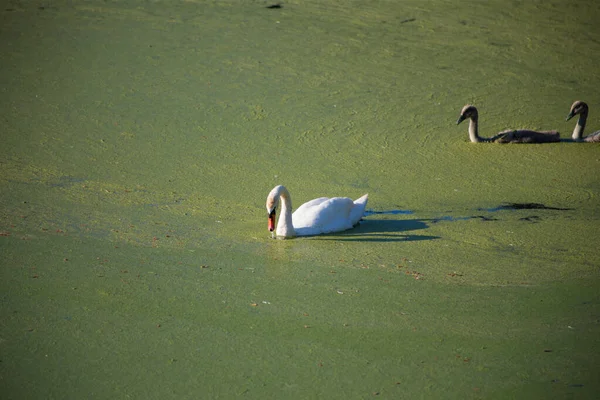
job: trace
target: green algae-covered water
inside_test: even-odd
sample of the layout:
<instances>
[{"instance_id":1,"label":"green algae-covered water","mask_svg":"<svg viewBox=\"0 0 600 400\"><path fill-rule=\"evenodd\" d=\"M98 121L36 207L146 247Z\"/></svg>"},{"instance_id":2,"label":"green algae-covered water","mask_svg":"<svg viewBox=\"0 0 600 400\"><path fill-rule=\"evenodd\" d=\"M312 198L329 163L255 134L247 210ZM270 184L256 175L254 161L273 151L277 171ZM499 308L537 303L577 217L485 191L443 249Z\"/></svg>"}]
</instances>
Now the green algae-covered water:
<instances>
[{"instance_id":1,"label":"green algae-covered water","mask_svg":"<svg viewBox=\"0 0 600 400\"><path fill-rule=\"evenodd\" d=\"M508 128L555 129L568 139L575 123L564 121L573 100L589 103L588 134L600 128L600 75L599 8L591 3L475 1L296 1L280 3L223 1L6 2L0 10L0 89L1 93L0 208L0 392L5 399L222 398L312 398L501 399L596 398L600 387L600 286L598 240L600 236L600 145L567 142L539 145L469 144L466 125L455 126L461 107L469 102L478 106L483 137ZM340 234L274 241L267 230L266 195L278 183L289 188L295 206L318 196L359 196L369 192L368 214L357 228Z\"/></svg>"}]
</instances>

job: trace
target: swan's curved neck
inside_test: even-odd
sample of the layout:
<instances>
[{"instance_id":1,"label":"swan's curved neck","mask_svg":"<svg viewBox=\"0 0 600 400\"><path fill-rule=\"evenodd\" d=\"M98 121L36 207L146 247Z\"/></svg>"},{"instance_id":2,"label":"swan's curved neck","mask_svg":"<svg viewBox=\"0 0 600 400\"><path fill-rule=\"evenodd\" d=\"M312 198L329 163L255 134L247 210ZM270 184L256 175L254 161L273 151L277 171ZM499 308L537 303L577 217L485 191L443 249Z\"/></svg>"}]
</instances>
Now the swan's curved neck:
<instances>
[{"instance_id":1,"label":"swan's curved neck","mask_svg":"<svg viewBox=\"0 0 600 400\"><path fill-rule=\"evenodd\" d=\"M291 197L289 193L285 187L282 187L278 194L280 199L281 214L278 220L276 231L277 236L288 237L292 237L296 236L292 221L292 208Z\"/></svg>"},{"instance_id":2,"label":"swan's curved neck","mask_svg":"<svg viewBox=\"0 0 600 400\"><path fill-rule=\"evenodd\" d=\"M469 120L469 135L471 142L475 142L476 143L486 141L478 135L478 120L477 116L472 116Z\"/></svg>"},{"instance_id":3,"label":"swan's curved neck","mask_svg":"<svg viewBox=\"0 0 600 400\"><path fill-rule=\"evenodd\" d=\"M576 125L573 131L572 138L574 140L580 140L583 138L583 134L585 127L588 114L587 110L583 110L579 115L579 117Z\"/></svg>"}]
</instances>

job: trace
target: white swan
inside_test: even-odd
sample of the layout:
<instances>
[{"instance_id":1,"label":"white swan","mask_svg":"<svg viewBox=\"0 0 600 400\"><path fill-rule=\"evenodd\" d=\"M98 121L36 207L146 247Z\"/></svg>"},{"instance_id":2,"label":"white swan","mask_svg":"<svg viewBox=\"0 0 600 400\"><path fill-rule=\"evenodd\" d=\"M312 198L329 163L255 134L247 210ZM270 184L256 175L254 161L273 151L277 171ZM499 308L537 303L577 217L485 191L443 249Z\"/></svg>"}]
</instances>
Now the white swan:
<instances>
[{"instance_id":1,"label":"white swan","mask_svg":"<svg viewBox=\"0 0 600 400\"><path fill-rule=\"evenodd\" d=\"M277 237L289 238L297 236L308 236L343 231L351 228L356 225L363 216L368 199L368 193L354 201L346 197L339 197L329 198L323 197L312 200L303 204L292 214L292 207L290 194L284 186L279 185L271 190L266 201L266 208L269 215L269 231L273 232L275 225L276 209L281 202L281 214L277 224L276 233Z\"/></svg>"},{"instance_id":2,"label":"white swan","mask_svg":"<svg viewBox=\"0 0 600 400\"><path fill-rule=\"evenodd\" d=\"M472 105L465 105L461 111L461 113L457 121L457 125L466 119L470 119L469 128L469 135L471 142L520 143L539 143L560 142L560 137L558 131L536 131L520 129L518 130L509 130L503 131L490 138L483 138L478 135L478 111L476 107Z\"/></svg>"},{"instance_id":3,"label":"white swan","mask_svg":"<svg viewBox=\"0 0 600 400\"><path fill-rule=\"evenodd\" d=\"M584 131L589 110L588 106L585 102L579 101L575 101L572 105L569 113L566 119L567 122L576 115L579 114L578 122L575 127L572 136L572 140L580 142L600 142L600 130L593 133L583 138L583 131Z\"/></svg>"}]
</instances>

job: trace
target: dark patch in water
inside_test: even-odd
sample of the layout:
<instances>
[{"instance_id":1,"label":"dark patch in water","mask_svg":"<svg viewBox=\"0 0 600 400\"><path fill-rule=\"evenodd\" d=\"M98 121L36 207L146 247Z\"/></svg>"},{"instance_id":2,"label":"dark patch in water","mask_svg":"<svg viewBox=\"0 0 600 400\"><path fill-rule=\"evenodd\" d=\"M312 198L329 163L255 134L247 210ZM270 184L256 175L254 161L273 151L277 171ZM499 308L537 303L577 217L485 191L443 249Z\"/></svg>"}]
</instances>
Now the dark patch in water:
<instances>
[{"instance_id":1,"label":"dark patch in water","mask_svg":"<svg viewBox=\"0 0 600 400\"><path fill-rule=\"evenodd\" d=\"M491 208L479 208L478 211L495 212L506 210L548 210L561 211L574 210L570 208L550 207L540 203L505 203L497 207ZM433 218L429 221L436 223L442 221L463 221L471 219L479 219L482 221L497 221L497 218L480 215L474 215L470 216L459 217L449 216L445 216ZM519 221L523 221L535 223L540 222L543 218L535 214L528 216L519 218Z\"/></svg>"},{"instance_id":2,"label":"dark patch in water","mask_svg":"<svg viewBox=\"0 0 600 400\"><path fill-rule=\"evenodd\" d=\"M277 4L273 4L265 7L268 9L279 9L283 7L281 3L275 3Z\"/></svg>"},{"instance_id":3,"label":"dark patch in water","mask_svg":"<svg viewBox=\"0 0 600 400\"><path fill-rule=\"evenodd\" d=\"M403 20L400 22L401 24L411 22L416 21L416 18L409 18L404 20Z\"/></svg>"},{"instance_id":4,"label":"dark patch in water","mask_svg":"<svg viewBox=\"0 0 600 400\"><path fill-rule=\"evenodd\" d=\"M436 223L442 221L464 221L472 219L479 219L483 221L494 221L498 220L498 219L481 215L480 215L475 216L456 217L450 216L441 216L443 217L434 218L430 220L432 223Z\"/></svg>"},{"instance_id":5,"label":"dark patch in water","mask_svg":"<svg viewBox=\"0 0 600 400\"><path fill-rule=\"evenodd\" d=\"M529 209L546 210L557 210L561 211L572 210L571 208L550 207L540 203L507 203L497 207L486 209L479 209L484 211L494 212L504 210L522 210L526 209L531 210Z\"/></svg>"},{"instance_id":6,"label":"dark patch in water","mask_svg":"<svg viewBox=\"0 0 600 400\"><path fill-rule=\"evenodd\" d=\"M499 220L496 218L483 216L481 215L477 216L472 216L469 218L474 219L481 219L483 221L494 221Z\"/></svg>"},{"instance_id":7,"label":"dark patch in water","mask_svg":"<svg viewBox=\"0 0 600 400\"><path fill-rule=\"evenodd\" d=\"M525 217L518 219L521 221L526 221L536 223L540 221L541 219L542 218L536 215L534 215L532 216Z\"/></svg>"}]
</instances>

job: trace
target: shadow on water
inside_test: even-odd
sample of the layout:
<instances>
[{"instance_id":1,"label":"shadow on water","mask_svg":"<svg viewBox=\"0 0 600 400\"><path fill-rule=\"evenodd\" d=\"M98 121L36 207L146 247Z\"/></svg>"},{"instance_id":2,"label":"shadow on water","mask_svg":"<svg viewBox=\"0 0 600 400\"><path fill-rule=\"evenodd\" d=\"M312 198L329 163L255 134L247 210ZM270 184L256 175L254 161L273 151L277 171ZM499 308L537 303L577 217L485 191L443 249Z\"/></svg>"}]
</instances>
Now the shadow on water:
<instances>
[{"instance_id":1,"label":"shadow on water","mask_svg":"<svg viewBox=\"0 0 600 400\"><path fill-rule=\"evenodd\" d=\"M404 232L427 229L428 225L421 220L417 219L407 220L386 220L369 219L361 221L359 225L348 231L342 234L332 235L324 235L314 236L317 240L356 241L387 242L434 240L441 238L437 236L404 234ZM366 215L381 214L391 214L388 212L370 212Z\"/></svg>"},{"instance_id":2,"label":"shadow on water","mask_svg":"<svg viewBox=\"0 0 600 400\"><path fill-rule=\"evenodd\" d=\"M353 229L341 235L320 235L318 240L362 241L386 242L397 241L414 241L439 239L441 237L426 235L407 235L402 232L419 230L429 228L426 222L435 223L446 221L452 222L478 219L485 222L492 221L498 221L499 219L492 216L481 215L457 216L446 215L443 216L425 219L400 220L392 219L370 219L362 220L360 224ZM479 208L476 210L492 213L503 211L535 210L567 211L573 209L549 206L539 203L504 203L496 207L490 208ZM399 210L386 210L382 211L368 210L365 213L365 217L376 215L410 215L415 213L410 210ZM531 215L518 219L521 221L534 222L539 222L542 218L536 215Z\"/></svg>"},{"instance_id":3,"label":"shadow on water","mask_svg":"<svg viewBox=\"0 0 600 400\"><path fill-rule=\"evenodd\" d=\"M387 233L397 233L425 229L429 226L427 224L418 219L406 220L387 220L367 219L369 220L364 220L350 232L357 234L364 234Z\"/></svg>"},{"instance_id":4,"label":"shadow on water","mask_svg":"<svg viewBox=\"0 0 600 400\"><path fill-rule=\"evenodd\" d=\"M477 210L483 211L494 212L508 210L533 210L531 209L540 210L553 210L564 211L573 210L572 208L568 208L550 207L540 203L506 203L499 206L491 208L485 209L481 208Z\"/></svg>"},{"instance_id":5,"label":"shadow on water","mask_svg":"<svg viewBox=\"0 0 600 400\"><path fill-rule=\"evenodd\" d=\"M388 210L382 211L366 210L364 215L366 216L383 214L394 215L407 215L414 214L414 212L410 210L403 210L397 209L399 210Z\"/></svg>"},{"instance_id":6,"label":"shadow on water","mask_svg":"<svg viewBox=\"0 0 600 400\"><path fill-rule=\"evenodd\" d=\"M492 213L503 211L539 210L562 211L569 211L574 209L570 208L551 207L540 203L505 203L498 206L490 208L479 208L476 210ZM497 221L501 219L491 216L481 215L459 216L443 215L445 216L436 217L422 220L434 223L445 221L455 222L453 221L464 221L474 219L478 219L482 221ZM535 215L530 215L518 219L521 221L534 222L538 222L542 220L542 217Z\"/></svg>"},{"instance_id":7,"label":"shadow on water","mask_svg":"<svg viewBox=\"0 0 600 400\"><path fill-rule=\"evenodd\" d=\"M483 221L497 221L498 219L493 217L489 217L482 215L462 216L456 217L447 215L445 216L437 217L428 219L424 219L424 221L428 221L432 223L437 223L443 221L449 221L453 222L458 221L464 221L472 219L479 219Z\"/></svg>"},{"instance_id":8,"label":"shadow on water","mask_svg":"<svg viewBox=\"0 0 600 400\"><path fill-rule=\"evenodd\" d=\"M402 232L418 230L429 228L425 221L433 224L444 221L454 222L475 219L483 221L496 221L500 219L490 216L483 215L457 216L445 215L438 217L423 219L402 220L390 219L370 219L362 220L360 224L354 228L341 234L323 235L313 236L318 240L357 241L388 242L431 240L438 239L441 237L426 235L407 235ZM480 208L476 210L492 213L502 211L537 210L567 211L571 208L550 207L540 203L505 203L496 207L490 208ZM415 213L410 210L398 210L381 211L369 210L365 211L365 217L376 215L410 215ZM542 218L536 215L531 215L519 219L520 221L539 222Z\"/></svg>"}]
</instances>

